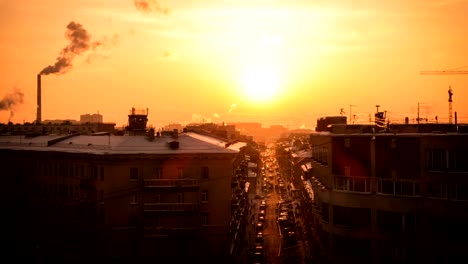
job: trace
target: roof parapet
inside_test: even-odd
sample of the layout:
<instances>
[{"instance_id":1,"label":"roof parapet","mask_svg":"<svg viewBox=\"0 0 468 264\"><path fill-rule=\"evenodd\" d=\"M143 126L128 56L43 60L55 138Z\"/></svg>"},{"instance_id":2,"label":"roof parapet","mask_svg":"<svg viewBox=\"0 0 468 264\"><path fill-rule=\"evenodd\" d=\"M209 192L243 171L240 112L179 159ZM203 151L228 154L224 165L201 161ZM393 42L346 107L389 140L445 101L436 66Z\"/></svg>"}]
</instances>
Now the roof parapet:
<instances>
[{"instance_id":1,"label":"roof parapet","mask_svg":"<svg viewBox=\"0 0 468 264\"><path fill-rule=\"evenodd\" d=\"M80 135L82 133L76 133L68 135L62 137L47 141L47 146L51 146L57 143L70 138Z\"/></svg>"}]
</instances>

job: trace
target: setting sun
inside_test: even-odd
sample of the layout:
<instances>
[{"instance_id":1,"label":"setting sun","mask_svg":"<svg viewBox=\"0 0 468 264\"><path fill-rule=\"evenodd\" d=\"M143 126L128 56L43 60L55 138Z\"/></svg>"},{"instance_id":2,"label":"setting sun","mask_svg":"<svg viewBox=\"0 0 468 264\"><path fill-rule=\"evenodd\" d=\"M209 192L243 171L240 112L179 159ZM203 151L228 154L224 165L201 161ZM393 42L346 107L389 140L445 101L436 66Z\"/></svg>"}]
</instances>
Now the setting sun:
<instances>
[{"instance_id":1,"label":"setting sun","mask_svg":"<svg viewBox=\"0 0 468 264\"><path fill-rule=\"evenodd\" d=\"M280 74L278 70L273 64L253 64L246 66L242 77L242 88L249 99L256 102L269 102L275 99L279 92L280 86Z\"/></svg>"}]
</instances>

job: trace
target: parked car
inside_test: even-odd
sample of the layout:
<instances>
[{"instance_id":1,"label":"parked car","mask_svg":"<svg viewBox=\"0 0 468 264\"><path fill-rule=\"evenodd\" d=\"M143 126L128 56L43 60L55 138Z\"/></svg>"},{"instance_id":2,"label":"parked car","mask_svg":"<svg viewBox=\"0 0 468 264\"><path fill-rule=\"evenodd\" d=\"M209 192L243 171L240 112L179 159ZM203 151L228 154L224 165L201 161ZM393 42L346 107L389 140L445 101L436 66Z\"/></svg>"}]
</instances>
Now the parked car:
<instances>
[{"instance_id":1,"label":"parked car","mask_svg":"<svg viewBox=\"0 0 468 264\"><path fill-rule=\"evenodd\" d=\"M262 232L263 232L264 223L262 222L258 222L256 225L256 231L257 233Z\"/></svg>"},{"instance_id":2,"label":"parked car","mask_svg":"<svg viewBox=\"0 0 468 264\"><path fill-rule=\"evenodd\" d=\"M263 244L264 242L264 240L263 233L258 233L256 234L255 243Z\"/></svg>"}]
</instances>

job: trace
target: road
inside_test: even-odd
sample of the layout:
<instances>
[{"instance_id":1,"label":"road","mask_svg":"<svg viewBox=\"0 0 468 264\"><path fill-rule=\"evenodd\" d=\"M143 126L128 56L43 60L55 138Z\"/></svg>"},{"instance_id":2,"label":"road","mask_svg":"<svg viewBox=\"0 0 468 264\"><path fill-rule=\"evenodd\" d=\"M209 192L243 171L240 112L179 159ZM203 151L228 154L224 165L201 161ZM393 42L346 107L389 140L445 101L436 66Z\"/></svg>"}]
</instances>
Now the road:
<instances>
[{"instance_id":1,"label":"road","mask_svg":"<svg viewBox=\"0 0 468 264\"><path fill-rule=\"evenodd\" d=\"M265 175L257 175L255 193L250 195L252 205L250 226L247 229L247 239L250 250L254 250L256 231L255 229L258 218L261 200L266 200L266 209L265 220L263 230L264 244L264 254L263 263L312 263L305 260L305 248L307 248L306 241L302 239L302 233L300 235L301 225L298 217L296 229L295 230L298 238L287 244L277 222L278 211L277 207L278 201L290 198L285 187L282 192L279 187L279 183L280 179L284 181L287 179L278 174L276 160L264 161L264 163L270 166L264 170ZM265 188L261 186L265 183L271 185L271 188ZM250 263L255 263L252 257L248 257ZM258 199L258 195L263 196L265 199ZM285 182L286 187L289 183ZM257 194L257 200L255 197Z\"/></svg>"}]
</instances>

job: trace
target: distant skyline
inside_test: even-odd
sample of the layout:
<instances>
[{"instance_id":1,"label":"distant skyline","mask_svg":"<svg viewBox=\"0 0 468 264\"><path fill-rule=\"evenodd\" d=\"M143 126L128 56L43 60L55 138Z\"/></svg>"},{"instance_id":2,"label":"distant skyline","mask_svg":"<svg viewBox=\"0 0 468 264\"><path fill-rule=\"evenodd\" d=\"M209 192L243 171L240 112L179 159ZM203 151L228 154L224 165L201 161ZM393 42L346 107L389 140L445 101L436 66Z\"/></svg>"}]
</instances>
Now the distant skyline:
<instances>
[{"instance_id":1,"label":"distant skyline","mask_svg":"<svg viewBox=\"0 0 468 264\"><path fill-rule=\"evenodd\" d=\"M391 122L403 122L406 116L412 121L416 118L419 104L420 117L448 123L448 87L453 89L453 111L457 113L459 122L468 122L468 75L420 75L421 70L468 70L468 28L466 24L468 0L362 1L251 0L247 1L120 0L110 1L82 0L67 2L55 0L0 0L0 59L0 123L34 122L36 115L36 75L42 72L42 119L78 119L83 114L101 113L105 122L115 122L117 126L125 125L130 108L149 109L148 124L158 128L172 123L209 122L258 122L265 126L282 125L290 129L303 128L314 129L318 117L333 115L356 115L355 123L367 123L379 104L379 110L386 111Z\"/></svg>"}]
</instances>

